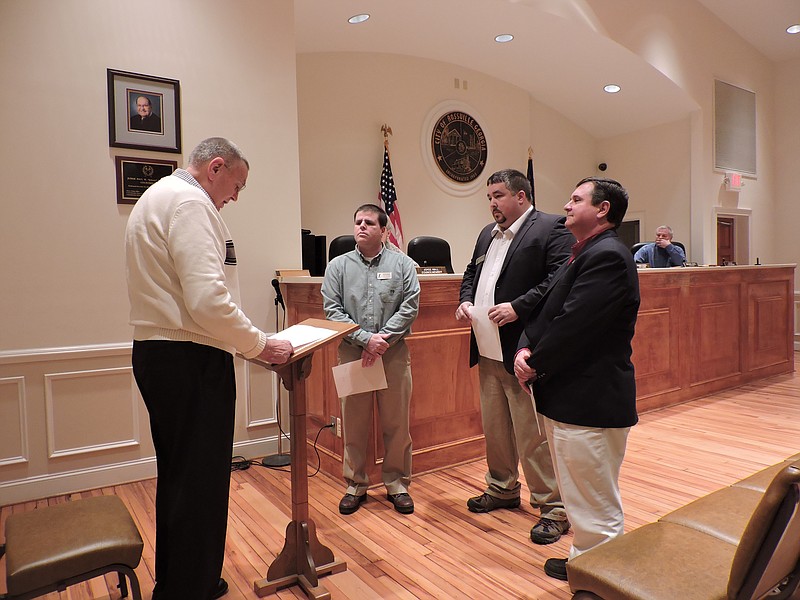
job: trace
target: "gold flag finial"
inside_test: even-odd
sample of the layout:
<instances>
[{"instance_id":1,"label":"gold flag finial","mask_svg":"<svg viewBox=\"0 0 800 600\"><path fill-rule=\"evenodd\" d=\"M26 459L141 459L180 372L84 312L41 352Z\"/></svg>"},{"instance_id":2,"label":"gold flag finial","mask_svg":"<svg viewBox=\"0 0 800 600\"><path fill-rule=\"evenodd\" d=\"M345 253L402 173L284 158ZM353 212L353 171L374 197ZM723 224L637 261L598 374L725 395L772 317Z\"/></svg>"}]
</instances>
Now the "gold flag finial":
<instances>
[{"instance_id":1,"label":"gold flag finial","mask_svg":"<svg viewBox=\"0 0 800 600\"><path fill-rule=\"evenodd\" d=\"M393 134L392 133L392 129L387 124L383 124L381 128L382 133L383 131L384 141L384 145L387 150L388 150L388 137Z\"/></svg>"},{"instance_id":2,"label":"gold flag finial","mask_svg":"<svg viewBox=\"0 0 800 600\"><path fill-rule=\"evenodd\" d=\"M533 155L533 151L531 146L529 146L528 151L528 158L531 159L532 159Z\"/></svg>"}]
</instances>

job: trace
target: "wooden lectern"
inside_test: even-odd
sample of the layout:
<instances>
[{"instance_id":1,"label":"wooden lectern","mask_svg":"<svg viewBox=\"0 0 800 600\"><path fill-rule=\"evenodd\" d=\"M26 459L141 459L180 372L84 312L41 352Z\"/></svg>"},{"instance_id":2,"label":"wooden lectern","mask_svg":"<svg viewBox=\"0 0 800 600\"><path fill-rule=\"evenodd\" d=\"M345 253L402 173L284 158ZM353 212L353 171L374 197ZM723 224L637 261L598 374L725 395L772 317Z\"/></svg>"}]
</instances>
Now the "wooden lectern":
<instances>
[{"instance_id":1,"label":"wooden lectern","mask_svg":"<svg viewBox=\"0 0 800 600\"><path fill-rule=\"evenodd\" d=\"M348 568L345 562L335 560L331 550L319 542L314 521L309 518L308 501L305 380L310 373L312 356L315 351L339 340L359 326L353 324L310 318L299 324L337 331L336 334L314 343L301 346L285 365L274 365L258 360L252 361L278 374L289 393L291 429L291 472L292 520L287 526L285 543L283 549L269 567L266 578L254 581L254 590L259 598L274 593L279 589L298 583L309 597L316 599L330 599L330 593L319 582L320 576L341 572Z\"/></svg>"}]
</instances>

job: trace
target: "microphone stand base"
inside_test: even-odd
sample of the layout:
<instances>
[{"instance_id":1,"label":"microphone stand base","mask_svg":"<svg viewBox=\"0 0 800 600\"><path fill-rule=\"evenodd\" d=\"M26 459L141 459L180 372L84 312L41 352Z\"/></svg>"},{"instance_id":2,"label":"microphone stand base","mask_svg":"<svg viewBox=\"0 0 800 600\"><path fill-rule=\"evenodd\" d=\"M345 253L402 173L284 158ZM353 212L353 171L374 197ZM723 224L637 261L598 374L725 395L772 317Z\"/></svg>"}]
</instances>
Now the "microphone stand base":
<instances>
[{"instance_id":1,"label":"microphone stand base","mask_svg":"<svg viewBox=\"0 0 800 600\"><path fill-rule=\"evenodd\" d=\"M279 467L283 467L287 466L291 464L291 458L290 454L285 454L279 453L264 457L261 462L263 466L272 468Z\"/></svg>"}]
</instances>

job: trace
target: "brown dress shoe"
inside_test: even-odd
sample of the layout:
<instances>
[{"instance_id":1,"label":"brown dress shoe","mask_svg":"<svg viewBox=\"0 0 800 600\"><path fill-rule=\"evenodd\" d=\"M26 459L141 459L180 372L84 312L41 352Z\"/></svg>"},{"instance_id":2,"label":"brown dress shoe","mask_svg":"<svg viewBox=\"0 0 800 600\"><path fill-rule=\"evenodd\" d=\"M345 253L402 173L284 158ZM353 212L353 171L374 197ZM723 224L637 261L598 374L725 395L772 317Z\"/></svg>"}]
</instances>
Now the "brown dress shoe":
<instances>
[{"instance_id":1,"label":"brown dress shoe","mask_svg":"<svg viewBox=\"0 0 800 600\"><path fill-rule=\"evenodd\" d=\"M397 494L387 494L387 499L392 502L396 511L402 514L410 514L414 512L414 501L408 493L399 493Z\"/></svg>"},{"instance_id":2,"label":"brown dress shoe","mask_svg":"<svg viewBox=\"0 0 800 600\"><path fill-rule=\"evenodd\" d=\"M504 508L505 509L514 509L520 507L520 498L503 499L484 493L482 495L470 498L467 502L467 507L471 512L480 513L490 512L496 509Z\"/></svg>"},{"instance_id":3,"label":"brown dress shoe","mask_svg":"<svg viewBox=\"0 0 800 600\"><path fill-rule=\"evenodd\" d=\"M354 513L367 498L367 494L366 493L359 496L347 493L342 499L339 504L339 512L344 515L348 515Z\"/></svg>"}]
</instances>

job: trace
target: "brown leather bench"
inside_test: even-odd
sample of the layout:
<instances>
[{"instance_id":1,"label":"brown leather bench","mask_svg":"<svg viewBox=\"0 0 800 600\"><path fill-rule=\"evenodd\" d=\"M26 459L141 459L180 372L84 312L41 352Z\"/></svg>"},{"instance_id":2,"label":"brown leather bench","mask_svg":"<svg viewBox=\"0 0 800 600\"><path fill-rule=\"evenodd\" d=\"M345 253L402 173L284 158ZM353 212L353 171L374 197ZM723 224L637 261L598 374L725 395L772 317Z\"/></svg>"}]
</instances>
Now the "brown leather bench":
<instances>
[{"instance_id":1,"label":"brown leather bench","mask_svg":"<svg viewBox=\"0 0 800 600\"><path fill-rule=\"evenodd\" d=\"M800 453L727 487L712 493L666 515L657 522L648 524L584 553L567 563L568 577L574 600L739 600L761 598L768 593L771 600L794 597L800 578Z\"/></svg>"},{"instance_id":2,"label":"brown leather bench","mask_svg":"<svg viewBox=\"0 0 800 600\"><path fill-rule=\"evenodd\" d=\"M126 575L130 580L133 600L141 600L140 585L133 569L139 564L143 547L142 538L123 502L117 496L99 496L65 503L9 516L5 524L5 544L0 547L0 556L5 555L7 594L0 595L0 600L27 600L55 591L63 591L70 585L112 572L118 572L120 595L125 598L128 593Z\"/></svg>"}]
</instances>

